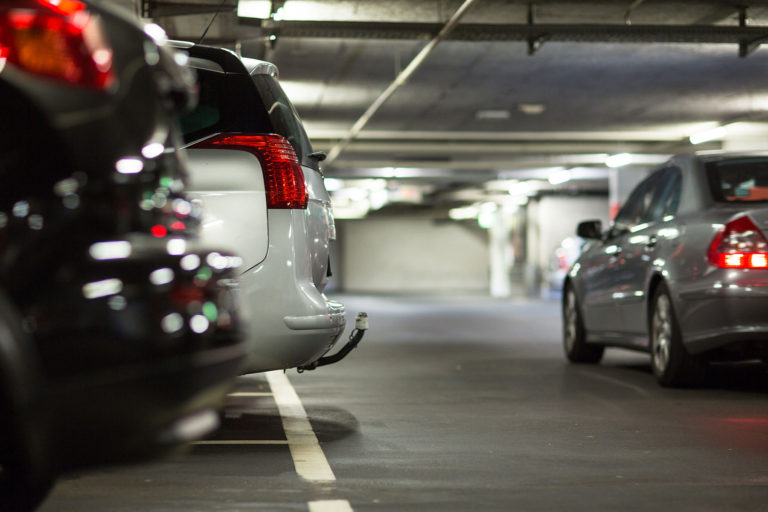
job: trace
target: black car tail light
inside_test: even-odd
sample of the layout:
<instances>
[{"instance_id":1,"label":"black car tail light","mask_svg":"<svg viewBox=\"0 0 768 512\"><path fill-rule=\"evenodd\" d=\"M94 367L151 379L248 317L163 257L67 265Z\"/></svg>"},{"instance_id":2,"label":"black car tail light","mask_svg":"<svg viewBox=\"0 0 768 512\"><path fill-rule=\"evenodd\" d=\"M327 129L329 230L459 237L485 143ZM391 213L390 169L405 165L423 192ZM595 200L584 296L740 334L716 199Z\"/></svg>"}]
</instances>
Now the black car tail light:
<instances>
[{"instance_id":1,"label":"black car tail light","mask_svg":"<svg viewBox=\"0 0 768 512\"><path fill-rule=\"evenodd\" d=\"M743 216L729 222L718 231L711 243L708 253L708 259L711 264L722 268L755 269L768 269L768 241L749 217Z\"/></svg>"},{"instance_id":2,"label":"black car tail light","mask_svg":"<svg viewBox=\"0 0 768 512\"><path fill-rule=\"evenodd\" d=\"M249 135L233 134L219 134L196 144L190 147L196 149L230 149L246 151L256 156L261 161L265 185L268 208L279 209L305 209L307 205L307 191L303 173L294 149L284 137L276 134Z\"/></svg>"},{"instance_id":3,"label":"black car tail light","mask_svg":"<svg viewBox=\"0 0 768 512\"><path fill-rule=\"evenodd\" d=\"M0 9L0 70L7 64L12 64L28 72L62 81L74 85L101 90L107 89L115 80L112 70L113 52L107 41L100 21L87 10L85 3L75 0L15 0L10 3L10 8Z\"/></svg>"}]
</instances>

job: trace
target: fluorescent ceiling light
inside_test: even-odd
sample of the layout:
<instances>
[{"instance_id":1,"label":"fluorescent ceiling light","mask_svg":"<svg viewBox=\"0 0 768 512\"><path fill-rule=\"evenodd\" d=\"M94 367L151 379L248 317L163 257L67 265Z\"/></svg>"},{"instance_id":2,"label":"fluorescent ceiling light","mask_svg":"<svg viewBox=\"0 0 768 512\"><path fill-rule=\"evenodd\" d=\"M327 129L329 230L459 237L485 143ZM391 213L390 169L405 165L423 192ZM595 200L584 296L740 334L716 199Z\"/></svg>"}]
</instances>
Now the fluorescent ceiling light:
<instances>
[{"instance_id":1,"label":"fluorescent ceiling light","mask_svg":"<svg viewBox=\"0 0 768 512\"><path fill-rule=\"evenodd\" d=\"M572 179L572 170L563 169L565 170L560 170L553 173L548 177L549 184L556 185L566 183Z\"/></svg>"},{"instance_id":2,"label":"fluorescent ceiling light","mask_svg":"<svg viewBox=\"0 0 768 512\"><path fill-rule=\"evenodd\" d=\"M271 0L239 0L238 4L237 13L238 17L244 17L264 19L269 19L271 12Z\"/></svg>"},{"instance_id":3,"label":"fluorescent ceiling light","mask_svg":"<svg viewBox=\"0 0 768 512\"><path fill-rule=\"evenodd\" d=\"M505 120L510 118L511 114L509 110L496 109L494 110L480 110L476 112L476 119L481 120Z\"/></svg>"},{"instance_id":4,"label":"fluorescent ceiling light","mask_svg":"<svg viewBox=\"0 0 768 512\"><path fill-rule=\"evenodd\" d=\"M544 104L532 103L518 103L518 109L523 113L527 115L540 115L546 110L546 106Z\"/></svg>"},{"instance_id":5,"label":"fluorescent ceiling light","mask_svg":"<svg viewBox=\"0 0 768 512\"><path fill-rule=\"evenodd\" d=\"M699 144L710 141L714 140L721 139L727 134L727 128L724 126L720 126L704 131L695 133L689 136L689 139L692 144Z\"/></svg>"},{"instance_id":6,"label":"fluorescent ceiling light","mask_svg":"<svg viewBox=\"0 0 768 512\"><path fill-rule=\"evenodd\" d=\"M344 182L342 179L334 178L325 178L324 183L325 187L328 192L333 192L338 191L344 188Z\"/></svg>"},{"instance_id":7,"label":"fluorescent ceiling light","mask_svg":"<svg viewBox=\"0 0 768 512\"><path fill-rule=\"evenodd\" d=\"M449 217L454 220L466 220L478 218L479 210L476 205L471 205L469 206L453 208L449 210Z\"/></svg>"},{"instance_id":8,"label":"fluorescent ceiling light","mask_svg":"<svg viewBox=\"0 0 768 512\"><path fill-rule=\"evenodd\" d=\"M495 210L487 210L483 211L482 208L478 215L478 219L477 221L479 226L484 229L489 229L493 227L496 221L496 214Z\"/></svg>"},{"instance_id":9,"label":"fluorescent ceiling light","mask_svg":"<svg viewBox=\"0 0 768 512\"><path fill-rule=\"evenodd\" d=\"M632 155L627 153L622 153L609 156L605 159L605 166L613 168L622 167L627 165L631 163L633 159Z\"/></svg>"}]
</instances>

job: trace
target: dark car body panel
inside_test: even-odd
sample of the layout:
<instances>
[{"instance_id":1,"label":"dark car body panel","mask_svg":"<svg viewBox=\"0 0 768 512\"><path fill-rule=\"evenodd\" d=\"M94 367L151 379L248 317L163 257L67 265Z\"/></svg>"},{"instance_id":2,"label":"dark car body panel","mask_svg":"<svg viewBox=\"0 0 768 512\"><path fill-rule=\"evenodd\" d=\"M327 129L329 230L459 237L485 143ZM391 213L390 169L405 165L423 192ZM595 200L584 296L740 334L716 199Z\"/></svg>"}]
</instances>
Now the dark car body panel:
<instances>
[{"instance_id":1,"label":"dark car body panel","mask_svg":"<svg viewBox=\"0 0 768 512\"><path fill-rule=\"evenodd\" d=\"M172 52L148 35L139 23L106 3L87 1L87 9L100 18L113 50L114 83L104 91L68 84L30 73L8 63L0 73L0 181L0 285L19 311L45 381L37 400L45 403L51 463L61 469L122 460L164 451L188 439L170 437L164 430L186 416L219 406L244 357L234 277L235 259L196 244L200 213L184 198L185 170L175 115L192 100L193 75L176 63ZM95 257L92 249L100 243L126 243L127 253ZM86 292L88 284L103 282L114 287L102 294ZM206 328L198 333L191 327L192 317L208 315ZM228 263L216 267L206 262L211 253ZM201 261L194 269L181 263L187 255ZM121 172L120 161L134 165L132 172ZM151 274L160 269L165 277L152 283ZM200 300L179 303L185 292ZM175 328L161 326L170 314ZM152 145L158 149L150 154L145 149Z\"/></svg>"}]
</instances>

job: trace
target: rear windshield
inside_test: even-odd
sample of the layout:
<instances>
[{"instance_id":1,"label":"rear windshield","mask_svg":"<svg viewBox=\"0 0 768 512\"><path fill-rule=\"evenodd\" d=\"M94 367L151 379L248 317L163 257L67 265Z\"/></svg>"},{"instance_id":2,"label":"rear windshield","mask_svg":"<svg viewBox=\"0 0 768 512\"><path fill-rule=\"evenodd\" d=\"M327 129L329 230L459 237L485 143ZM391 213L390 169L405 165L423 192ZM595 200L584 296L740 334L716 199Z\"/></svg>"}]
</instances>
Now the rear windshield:
<instances>
[{"instance_id":1,"label":"rear windshield","mask_svg":"<svg viewBox=\"0 0 768 512\"><path fill-rule=\"evenodd\" d=\"M308 157L312 152L311 144L296 110L275 78L268 75L257 75L252 78L262 98L276 132L284 137L291 143L303 165L311 167L317 167L317 161Z\"/></svg>"},{"instance_id":2,"label":"rear windshield","mask_svg":"<svg viewBox=\"0 0 768 512\"><path fill-rule=\"evenodd\" d=\"M711 162L707 164L707 171L713 196L716 201L723 202L768 202L768 158L745 158Z\"/></svg>"},{"instance_id":3,"label":"rear windshield","mask_svg":"<svg viewBox=\"0 0 768 512\"><path fill-rule=\"evenodd\" d=\"M199 98L197 107L192 111L183 115L179 119L186 144L221 132L264 133L275 132L268 114L258 100L258 94L248 76L244 74L227 74L217 71L198 69Z\"/></svg>"},{"instance_id":4,"label":"rear windshield","mask_svg":"<svg viewBox=\"0 0 768 512\"><path fill-rule=\"evenodd\" d=\"M283 136L291 143L302 165L317 169L318 161L308 156L312 153L311 145L297 113L277 81L269 75L259 75L252 77L245 74L237 74L205 69L197 69L199 89L199 98L197 107L192 111L179 117L185 143L190 143L223 132L246 133L276 133Z\"/></svg>"}]
</instances>

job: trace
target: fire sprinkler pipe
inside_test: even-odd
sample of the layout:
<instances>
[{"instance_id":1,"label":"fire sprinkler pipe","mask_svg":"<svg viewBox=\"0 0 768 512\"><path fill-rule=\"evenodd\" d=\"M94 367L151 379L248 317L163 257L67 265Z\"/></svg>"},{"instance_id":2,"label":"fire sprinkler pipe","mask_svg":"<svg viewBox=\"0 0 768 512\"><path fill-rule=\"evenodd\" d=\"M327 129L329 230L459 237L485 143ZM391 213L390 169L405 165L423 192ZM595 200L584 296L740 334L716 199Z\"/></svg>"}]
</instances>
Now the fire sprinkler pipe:
<instances>
[{"instance_id":1,"label":"fire sprinkler pipe","mask_svg":"<svg viewBox=\"0 0 768 512\"><path fill-rule=\"evenodd\" d=\"M392 95L397 89L401 87L420 66L434 49L457 25L476 0L465 0L436 36L430 41L398 75L393 81L368 108L365 112L353 125L345 137L332 147L325 161L325 166L330 166L347 146L357 137L363 128L380 108Z\"/></svg>"}]
</instances>

